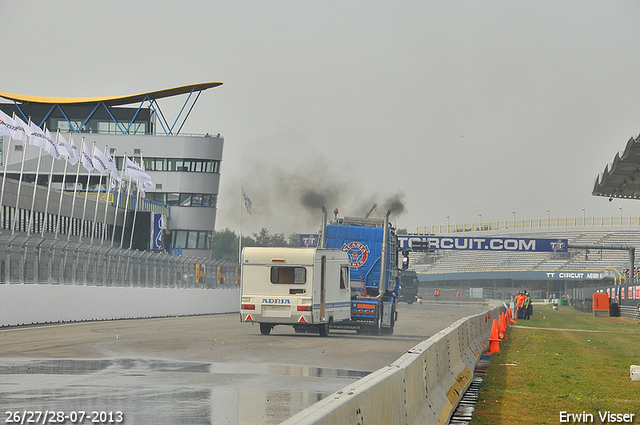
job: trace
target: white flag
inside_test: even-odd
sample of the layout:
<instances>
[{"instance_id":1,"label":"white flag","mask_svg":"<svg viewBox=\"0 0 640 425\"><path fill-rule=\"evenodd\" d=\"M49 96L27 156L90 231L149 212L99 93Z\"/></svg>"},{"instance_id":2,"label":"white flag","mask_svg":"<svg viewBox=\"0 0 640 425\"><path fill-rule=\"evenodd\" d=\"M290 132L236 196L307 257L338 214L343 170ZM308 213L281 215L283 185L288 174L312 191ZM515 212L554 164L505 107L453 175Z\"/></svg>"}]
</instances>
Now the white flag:
<instances>
[{"instance_id":1,"label":"white flag","mask_svg":"<svg viewBox=\"0 0 640 425\"><path fill-rule=\"evenodd\" d=\"M113 171L114 173L118 173L118 176L120 176L118 172L117 167L115 163L108 150L107 151L105 154L107 161L108 159L108 164L109 170Z\"/></svg>"},{"instance_id":2,"label":"white flag","mask_svg":"<svg viewBox=\"0 0 640 425\"><path fill-rule=\"evenodd\" d=\"M251 201L245 193L243 187L242 189L242 193L244 201L244 203L248 213L251 215L252 202Z\"/></svg>"},{"instance_id":3,"label":"white flag","mask_svg":"<svg viewBox=\"0 0 640 425\"><path fill-rule=\"evenodd\" d=\"M61 159L61 155L58 144L54 139L48 129L47 130L46 127L44 132L46 137L47 144L47 148L44 150L56 159Z\"/></svg>"},{"instance_id":4,"label":"white flag","mask_svg":"<svg viewBox=\"0 0 640 425\"><path fill-rule=\"evenodd\" d=\"M112 174L110 188L113 189L117 186L118 182L122 181L122 177L117 169L112 172Z\"/></svg>"},{"instance_id":5,"label":"white flag","mask_svg":"<svg viewBox=\"0 0 640 425\"><path fill-rule=\"evenodd\" d=\"M29 128L29 139L28 143L31 145L37 146L44 150L51 155L58 159L60 158L57 148L57 146L53 140L50 142L45 131L41 129L36 125L32 122ZM55 150L51 148L51 142L55 146Z\"/></svg>"},{"instance_id":6,"label":"white flag","mask_svg":"<svg viewBox=\"0 0 640 425\"><path fill-rule=\"evenodd\" d=\"M125 157L125 166L124 175L130 177L134 179L143 181L148 183L153 184L151 177L147 174L144 171L139 165L129 160L128 157Z\"/></svg>"},{"instance_id":7,"label":"white flag","mask_svg":"<svg viewBox=\"0 0 640 425\"><path fill-rule=\"evenodd\" d=\"M118 170L116 165L114 161L109 152L108 150L105 155L107 159L109 168L110 169L112 173L111 177L110 188L112 189L116 187L118 182L122 180L122 177Z\"/></svg>"},{"instance_id":8,"label":"white flag","mask_svg":"<svg viewBox=\"0 0 640 425\"><path fill-rule=\"evenodd\" d=\"M152 182L141 181L141 190L140 190L142 199L143 198L145 198L146 192L149 189L155 189L156 185ZM142 171L146 173L146 170L143 162L141 166Z\"/></svg>"},{"instance_id":9,"label":"white flag","mask_svg":"<svg viewBox=\"0 0 640 425\"><path fill-rule=\"evenodd\" d=\"M11 136L15 140L20 140L24 142L28 140L28 125L17 116L15 116L14 119L15 124L15 128Z\"/></svg>"},{"instance_id":10,"label":"white flag","mask_svg":"<svg viewBox=\"0 0 640 425\"><path fill-rule=\"evenodd\" d=\"M93 162L92 162L90 154L89 149L86 144L86 143L83 142L82 151L80 157L80 161L84 168L89 172L91 172L94 168Z\"/></svg>"},{"instance_id":11,"label":"white flag","mask_svg":"<svg viewBox=\"0 0 640 425\"><path fill-rule=\"evenodd\" d=\"M64 138L62 134L59 134L58 141L59 146L61 155L65 155L68 157L68 161L71 165L75 165L79 159L79 155L72 138L70 133L71 144Z\"/></svg>"},{"instance_id":12,"label":"white flag","mask_svg":"<svg viewBox=\"0 0 640 425\"><path fill-rule=\"evenodd\" d=\"M92 161L95 168L98 171L102 174L106 173L110 170L109 166L109 162L107 158L102 151L101 151L94 145Z\"/></svg>"},{"instance_id":13,"label":"white flag","mask_svg":"<svg viewBox=\"0 0 640 425\"><path fill-rule=\"evenodd\" d=\"M6 135L11 136L12 136L12 131L14 127L15 129L15 121L1 110L0 111L0 136Z\"/></svg>"}]
</instances>

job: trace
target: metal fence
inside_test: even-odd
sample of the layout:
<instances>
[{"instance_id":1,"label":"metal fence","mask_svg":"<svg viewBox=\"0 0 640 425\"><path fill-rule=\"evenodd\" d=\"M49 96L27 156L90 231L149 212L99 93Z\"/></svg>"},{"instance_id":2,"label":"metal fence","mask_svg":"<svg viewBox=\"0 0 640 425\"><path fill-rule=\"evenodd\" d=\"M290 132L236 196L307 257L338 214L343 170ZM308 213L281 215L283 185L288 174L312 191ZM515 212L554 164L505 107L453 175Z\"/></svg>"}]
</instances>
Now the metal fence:
<instances>
[{"instance_id":1,"label":"metal fence","mask_svg":"<svg viewBox=\"0 0 640 425\"><path fill-rule=\"evenodd\" d=\"M622 217L584 217L558 218L548 218L517 220L485 221L457 224L449 224L425 226L416 226L416 234L434 234L504 230L533 229L557 229L583 227L640 227L640 217L636 216Z\"/></svg>"},{"instance_id":2,"label":"metal fence","mask_svg":"<svg viewBox=\"0 0 640 425\"><path fill-rule=\"evenodd\" d=\"M36 237L1 235L0 240L0 284L14 283L37 284L66 284L134 287L193 288L214 288L224 285L239 285L240 275L240 263L194 257L170 255L162 252L147 252L100 245L65 241Z\"/></svg>"}]
</instances>

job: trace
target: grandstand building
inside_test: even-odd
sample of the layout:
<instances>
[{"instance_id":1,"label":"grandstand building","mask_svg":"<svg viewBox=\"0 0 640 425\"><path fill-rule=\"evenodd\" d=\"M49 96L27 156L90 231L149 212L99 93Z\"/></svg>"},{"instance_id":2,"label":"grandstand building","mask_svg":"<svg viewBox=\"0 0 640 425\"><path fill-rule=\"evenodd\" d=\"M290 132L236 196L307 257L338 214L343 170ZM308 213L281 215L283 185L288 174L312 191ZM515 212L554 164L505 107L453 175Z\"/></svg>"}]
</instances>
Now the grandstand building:
<instances>
[{"instance_id":1,"label":"grandstand building","mask_svg":"<svg viewBox=\"0 0 640 425\"><path fill-rule=\"evenodd\" d=\"M507 299L516 291L527 290L533 294L535 299L546 299L570 294L572 288L587 286L605 286L624 281L630 268L629 251L620 249L572 249L571 245L629 246L640 250L640 217L583 217L567 219L520 220L457 226L436 226L418 229L417 235L428 234L462 236L470 238L505 238L566 239L570 243L567 252L476 251L472 250L437 250L427 253L410 253L410 267L416 271L420 281L429 288L440 288L442 294L453 294L462 289L464 293L473 297Z\"/></svg>"},{"instance_id":2,"label":"grandstand building","mask_svg":"<svg viewBox=\"0 0 640 425\"><path fill-rule=\"evenodd\" d=\"M14 113L26 122L30 120L40 127L44 125L55 136L57 130L68 139L70 134L80 151L83 140L91 150L94 144L100 150L107 149L116 162L118 169L122 171L125 156L144 166L146 172L153 180L156 189L147 189L144 201L139 203L140 217L151 211L163 213L166 224L163 233L165 248L178 248L183 255L209 258L217 210L217 203L224 138L215 132L204 134L182 134L181 129L202 91L218 86L223 83L203 83L128 96L89 98L58 98L22 95L0 92L1 97L13 103L0 103L0 109L11 117ZM30 228L33 233L40 233L41 226L45 227L44 236L51 237L57 209L49 207L45 218L45 195L49 180L49 171L53 162L51 204L62 203L62 218L61 233L71 232L76 239L90 236L86 232L106 222L108 239L113 235L120 241L120 231L127 238L126 230L132 225L134 201L117 203L121 196L109 187L108 179L96 172L89 173L82 166L68 166L65 174L65 162L40 153L40 149L10 140L9 136L0 137L2 144L0 168L6 181L0 224L0 229L11 229L14 214L18 215L17 222L18 235L27 232L29 210L32 198L37 198L34 223ZM174 122L167 121L157 100L181 95L188 97ZM97 190L110 195L106 212L96 205ZM73 202L74 188L77 189L82 201ZM137 241L138 249L145 249L145 240ZM83 193L88 188L89 202L85 203ZM21 175L24 189L16 189ZM129 210L128 218L124 213L125 204ZM92 222L95 209L98 219ZM39 160L41 170L36 177Z\"/></svg>"}]
</instances>

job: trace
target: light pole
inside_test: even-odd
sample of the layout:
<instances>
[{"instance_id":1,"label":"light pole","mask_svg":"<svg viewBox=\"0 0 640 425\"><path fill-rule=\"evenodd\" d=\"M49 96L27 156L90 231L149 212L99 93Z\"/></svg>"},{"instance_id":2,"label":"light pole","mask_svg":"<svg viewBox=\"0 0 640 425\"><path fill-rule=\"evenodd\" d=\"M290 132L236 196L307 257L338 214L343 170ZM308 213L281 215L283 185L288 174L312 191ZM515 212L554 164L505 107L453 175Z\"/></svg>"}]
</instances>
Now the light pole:
<instances>
[{"instance_id":1,"label":"light pole","mask_svg":"<svg viewBox=\"0 0 640 425\"><path fill-rule=\"evenodd\" d=\"M548 215L547 223L547 227L550 227L550 211L549 209L545 210L547 211L547 217Z\"/></svg>"},{"instance_id":2,"label":"light pole","mask_svg":"<svg viewBox=\"0 0 640 425\"><path fill-rule=\"evenodd\" d=\"M619 207L620 213L620 225L622 225L623 218L622 215L622 206Z\"/></svg>"},{"instance_id":3,"label":"light pole","mask_svg":"<svg viewBox=\"0 0 640 425\"><path fill-rule=\"evenodd\" d=\"M582 208L583 214L583 226L587 225L586 224L586 211L584 207Z\"/></svg>"},{"instance_id":4,"label":"light pole","mask_svg":"<svg viewBox=\"0 0 640 425\"><path fill-rule=\"evenodd\" d=\"M480 228L482 231L482 213L479 213L480 221Z\"/></svg>"}]
</instances>

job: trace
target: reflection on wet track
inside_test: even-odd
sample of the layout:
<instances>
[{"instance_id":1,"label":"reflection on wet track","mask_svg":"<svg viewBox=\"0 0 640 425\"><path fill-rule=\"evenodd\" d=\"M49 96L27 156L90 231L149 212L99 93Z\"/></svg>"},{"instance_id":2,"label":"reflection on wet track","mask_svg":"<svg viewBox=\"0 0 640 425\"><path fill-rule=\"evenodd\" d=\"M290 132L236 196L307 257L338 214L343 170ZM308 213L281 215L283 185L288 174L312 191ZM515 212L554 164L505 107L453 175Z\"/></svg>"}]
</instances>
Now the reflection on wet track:
<instances>
[{"instance_id":1,"label":"reflection on wet track","mask_svg":"<svg viewBox=\"0 0 640 425\"><path fill-rule=\"evenodd\" d=\"M305 366L250 363L213 363L139 358L95 359L20 359L0 360L0 406L4 415L8 411L85 411L123 412L126 424L276 424L352 382L365 376L371 372Z\"/></svg>"}]
</instances>

